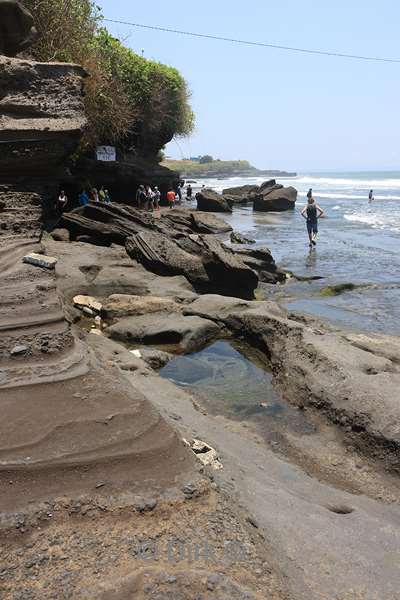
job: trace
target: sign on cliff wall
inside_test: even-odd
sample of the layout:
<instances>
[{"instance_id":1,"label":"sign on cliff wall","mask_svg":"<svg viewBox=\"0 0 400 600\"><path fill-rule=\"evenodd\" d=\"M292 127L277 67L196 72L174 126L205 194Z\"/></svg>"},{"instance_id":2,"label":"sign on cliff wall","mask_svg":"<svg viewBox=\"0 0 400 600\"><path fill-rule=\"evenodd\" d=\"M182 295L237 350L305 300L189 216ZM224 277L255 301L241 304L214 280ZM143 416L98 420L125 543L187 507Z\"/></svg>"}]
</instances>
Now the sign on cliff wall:
<instances>
[{"instance_id":1,"label":"sign on cliff wall","mask_svg":"<svg viewBox=\"0 0 400 600\"><path fill-rule=\"evenodd\" d=\"M116 148L112 146L98 146L96 151L97 161L111 162L116 161Z\"/></svg>"}]
</instances>

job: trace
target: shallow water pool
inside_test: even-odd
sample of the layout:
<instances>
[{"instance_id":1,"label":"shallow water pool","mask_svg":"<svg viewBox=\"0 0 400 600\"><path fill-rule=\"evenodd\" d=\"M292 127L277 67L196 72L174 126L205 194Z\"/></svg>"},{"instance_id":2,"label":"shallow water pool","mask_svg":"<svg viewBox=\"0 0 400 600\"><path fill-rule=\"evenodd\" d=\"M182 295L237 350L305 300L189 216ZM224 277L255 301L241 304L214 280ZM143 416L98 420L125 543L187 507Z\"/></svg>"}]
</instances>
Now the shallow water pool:
<instances>
[{"instance_id":1,"label":"shallow water pool","mask_svg":"<svg viewBox=\"0 0 400 600\"><path fill-rule=\"evenodd\" d=\"M298 435L314 433L315 429L302 411L288 403L276 393L272 384L272 375L259 363L254 352L247 346L224 340L220 340L200 351L189 355L176 357L160 370L159 374L181 386L189 387L210 414L221 415L240 421L256 421L262 428L264 434L271 440L278 432L289 431Z\"/></svg>"}]
</instances>

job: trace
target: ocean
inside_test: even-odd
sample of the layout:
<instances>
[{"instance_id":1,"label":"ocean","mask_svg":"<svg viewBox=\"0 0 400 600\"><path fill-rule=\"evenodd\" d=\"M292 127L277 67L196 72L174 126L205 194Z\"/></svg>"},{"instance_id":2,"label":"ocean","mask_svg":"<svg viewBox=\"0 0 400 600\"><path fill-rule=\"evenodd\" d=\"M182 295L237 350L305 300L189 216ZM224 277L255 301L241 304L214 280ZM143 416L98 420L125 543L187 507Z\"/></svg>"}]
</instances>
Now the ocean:
<instances>
[{"instance_id":1,"label":"ocean","mask_svg":"<svg viewBox=\"0 0 400 600\"><path fill-rule=\"evenodd\" d=\"M325 319L337 326L362 331L373 331L398 335L400 330L400 172L342 172L338 173L305 173L293 178L277 178L277 182L287 186L292 184L298 191L297 210L280 213L254 213L250 205L234 208L232 215L223 215L235 229L255 239L258 246L268 246L277 262L284 268L302 277L322 277L317 281L300 282L294 279L270 292L282 305L291 310L308 313ZM306 193L311 186L317 202L325 211L325 217L320 220L318 241L316 250L309 249L304 220L299 213L306 201ZM250 184L260 184L265 178L236 178L199 180L193 187L196 192L203 184L220 192L225 188ZM354 290L332 297L323 297L323 287L349 282L356 286ZM374 203L368 204L369 189L374 189Z\"/></svg>"}]
</instances>

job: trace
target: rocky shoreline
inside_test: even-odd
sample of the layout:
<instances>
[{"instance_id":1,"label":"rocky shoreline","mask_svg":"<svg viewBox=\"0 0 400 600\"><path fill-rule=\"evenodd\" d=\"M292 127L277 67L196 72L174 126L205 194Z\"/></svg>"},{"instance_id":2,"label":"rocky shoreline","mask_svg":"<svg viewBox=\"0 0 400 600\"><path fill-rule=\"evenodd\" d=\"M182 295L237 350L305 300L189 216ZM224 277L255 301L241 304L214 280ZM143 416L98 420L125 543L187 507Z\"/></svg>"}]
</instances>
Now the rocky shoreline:
<instances>
[{"instance_id":1,"label":"rocky shoreline","mask_svg":"<svg viewBox=\"0 0 400 600\"><path fill-rule=\"evenodd\" d=\"M47 466L3 467L10 450L3 455L2 483L12 482L3 498L2 520L7 552L7 563L15 567L2 575L9 591L18 589L11 581L11 572L23 578L24 563L33 562L28 575L46 582L56 574L55 584L65 570L55 554L38 551L45 541L40 527L46 522L46 539L53 540L64 556L73 551L68 542L60 542L60 533L79 521L81 551L77 547L68 558L69 598L79 589L96 599L110 585L128 599L139 580L127 577L129 564L140 566L139 557L128 559L113 546L125 539L118 525L135 511L133 539L162 539L167 545L169 537L157 537L160 516L168 513L169 535L177 535L174 513L183 501L192 523L199 527L203 507L215 502L224 508L206 521L232 533L234 519L256 523L237 538L244 543L253 530L273 563L280 565L278 571L255 559L245 559L249 575L243 580L237 563L232 581L225 581L223 564L217 560L217 581L233 587L231 594L257 594L258 585L251 581L251 572L269 573L270 598L321 598L321 590L327 590L327 600L336 590L332 574L325 574L321 561L315 562L313 575L299 576L287 562L288 543L300 544L291 559L300 567L306 558L313 561L330 542L331 515L346 514L349 533L361 517L389 523L394 519L398 508L383 508L387 502L397 504L398 482L389 472L398 473L398 451L394 399L400 353L398 340L385 336L357 336L336 331L316 321L288 314L272 302L211 294L198 294L183 275L157 275L130 258L123 246L104 247L84 242L55 241L48 237L43 240L43 251L58 258L56 286L76 343L83 344L89 356L88 375L63 383L63 392L52 383L47 398L74 398L75 424L67 433L76 450L83 441L77 430L81 405L89 402L93 423L99 422L107 437L123 434L115 405L117 389L122 384L130 403L139 401L135 429L147 420L148 409L156 420L138 440L142 447L140 462L135 450L129 463L107 450L107 463L97 451L94 464L85 454L80 468L76 457L69 473L65 459L49 460L49 450L41 443L36 450L46 454ZM250 345L259 348L273 371L275 384L290 402L322 420L321 430L337 430L343 436L336 443L335 460L346 467L338 485L336 470L321 445L316 453L288 435L286 442L294 451L283 450L285 460L296 463L293 444L314 463L314 479L293 468L268 448L258 434L205 414L187 392L160 378L151 367L162 363L133 355L119 340L188 353L226 335L247 340ZM326 541L309 544L303 559L300 538L272 524L283 507L273 507L271 494L264 489L259 510L246 492L258 482L274 477L280 493L286 494L284 482L289 472L296 473L297 485L309 490L309 502L315 502L315 494L321 495L318 518L326 533ZM219 474L201 466L178 439L198 436L216 448L223 467ZM160 570L170 579L174 598L188 598L197 584L194 578L191 589L185 592L175 566L172 572L164 556L155 569L145 570L149 590L158 585ZM90 546L105 525L112 530L109 546L97 554L98 566L92 567ZM351 574L342 566L343 580L362 592L367 574L364 567ZM97 298L94 313L87 315L72 302L78 292ZM337 561L347 543L346 556L355 549L345 535L330 558ZM33 540L34 553L25 550L22 564L15 553L25 537ZM231 494L238 500L242 517L227 517ZM12 405L21 401L11 388L2 386ZM299 530L305 537L311 533L311 520L303 516L304 524ZM291 502L284 514L287 524L297 518ZM200 581L214 581L214 570L204 570ZM382 598L392 598L382 582L376 585ZM112 387L112 409L105 404L108 384ZM85 430L85 439L98 439L99 431ZM376 559L375 553L362 550L365 563ZM87 565L84 575L77 578L78 560ZM87 588L90 569L99 583ZM101 401L102 413L93 413L95 397ZM129 437L131 427L124 408L124 426ZM9 512L17 497L21 499L17 513ZM301 467L312 471L311 462L300 462ZM46 397L45 387L36 385L41 397ZM235 581L246 581L245 589L235 587ZM97 313L103 320L100 329L95 322ZM108 570L119 564L118 576ZM194 539L188 529L182 539ZM136 538L144 523L146 534ZM141 509L148 502L157 509ZM241 482L243 467L249 472ZM31 403L35 387L29 387ZM49 468L52 473L52 483L49 487ZM261 491L254 490L257 499Z\"/></svg>"},{"instance_id":2,"label":"rocky shoreline","mask_svg":"<svg viewBox=\"0 0 400 600\"><path fill-rule=\"evenodd\" d=\"M28 102L38 105L41 78L48 92L39 113L26 114L26 95L7 98L0 183L0 268L3 279L0 325L0 386L2 417L0 428L0 529L1 543L0 592L6 600L168 598L312 600L396 599L400 582L397 565L399 526L399 416L400 343L396 337L352 334L311 319L288 313L267 298L272 286L285 285L286 274L277 266L268 248L227 247L231 228L215 215L192 210L164 210L157 217L121 204L92 204L63 215L60 227L50 235L42 232L52 213L52 201L66 161L78 142L85 122L82 106L82 70L74 65L36 63L0 57L0 78L11 82L33 79ZM156 370L174 356L196 351L218 339L245 340L272 372L275 389L298 411L306 414L315 427L316 435L302 436L282 431L278 442L269 447L257 424L209 414L191 392L159 376ZM270 184L246 193L277 211L276 202L294 206L296 192ZM195 446L212 450L218 466L201 461ZM51 269L23 260L35 251ZM59 79L69 90L68 97L59 98ZM34 145L23 146L27 134Z\"/></svg>"}]
</instances>

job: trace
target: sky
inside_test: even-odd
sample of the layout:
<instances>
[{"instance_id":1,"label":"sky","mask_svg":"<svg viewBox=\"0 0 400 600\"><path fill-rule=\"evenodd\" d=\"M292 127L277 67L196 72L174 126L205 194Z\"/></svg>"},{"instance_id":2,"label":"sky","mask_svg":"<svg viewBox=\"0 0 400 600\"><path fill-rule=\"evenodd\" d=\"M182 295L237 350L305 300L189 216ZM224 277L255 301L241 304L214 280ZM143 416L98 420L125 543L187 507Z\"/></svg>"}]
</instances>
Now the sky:
<instances>
[{"instance_id":1,"label":"sky","mask_svg":"<svg viewBox=\"0 0 400 600\"><path fill-rule=\"evenodd\" d=\"M222 159L246 159L259 168L293 170L304 173L314 171L400 170L400 63L378 63L286 52L282 50L243 46L225 42L192 38L166 33L107 23L110 32L138 53L144 50L144 56L176 67L181 71L191 90L191 103L196 116L196 129L190 137L173 140L167 147L167 154L174 158L206 154ZM99 0L99 4L106 18L262 42L353 54L400 58L399 30L400 4L398 0L338 0L249 0L242 2L227 0L203 0L191 2L181 0L133 2L129 0Z\"/></svg>"}]
</instances>

